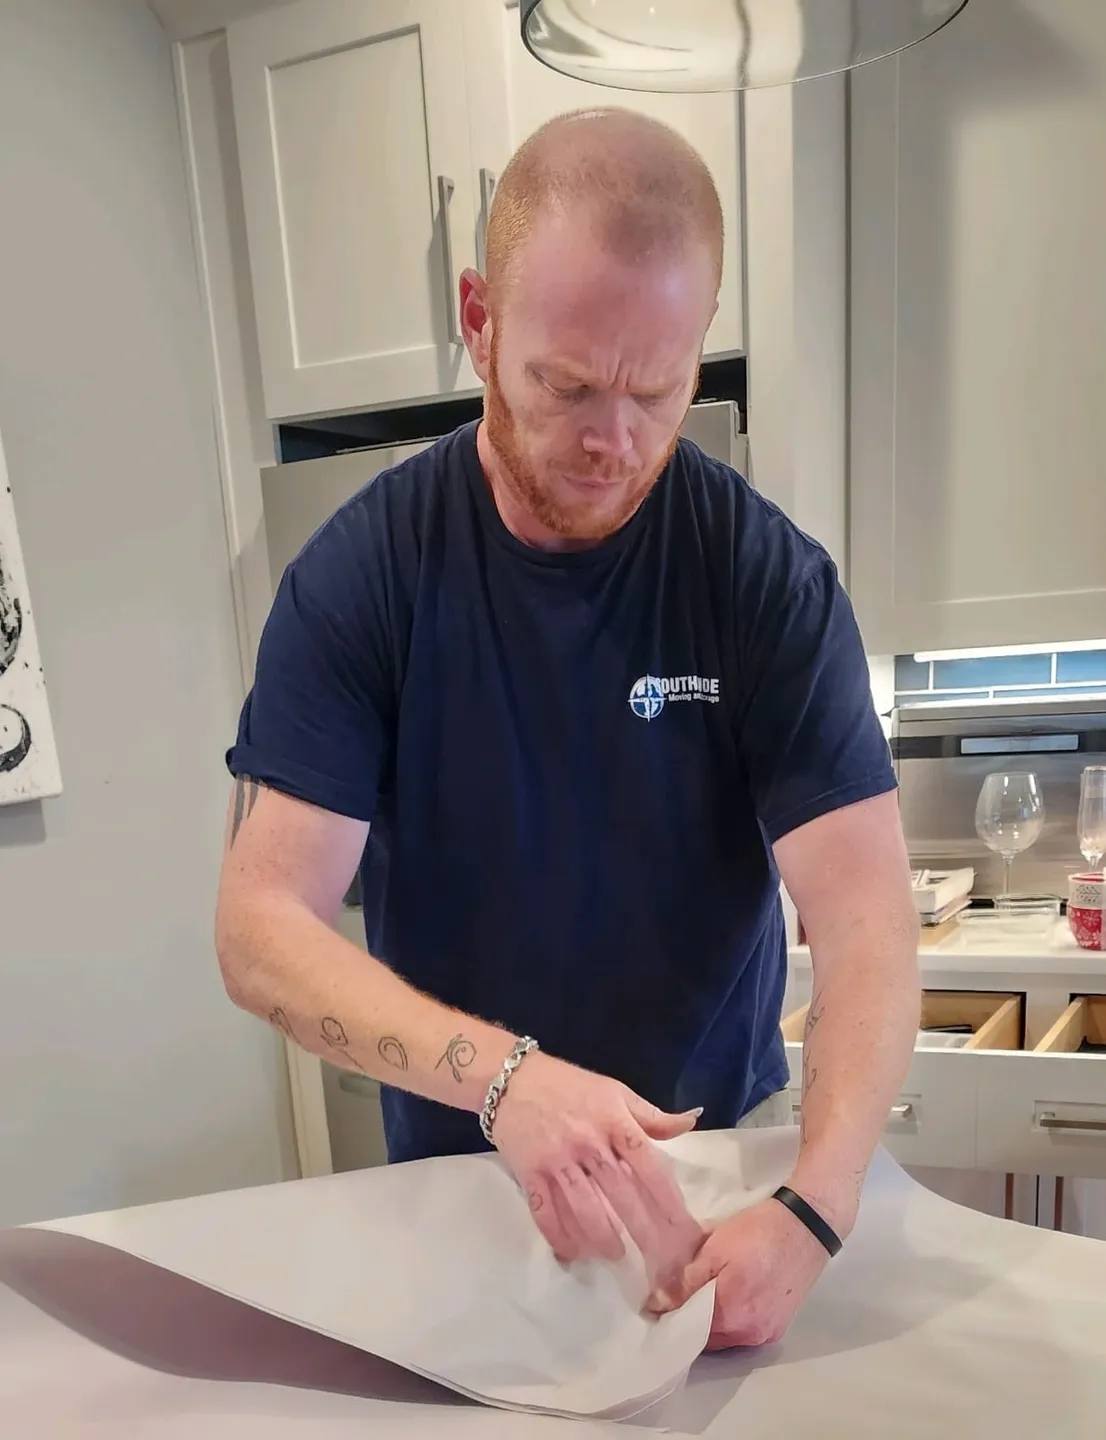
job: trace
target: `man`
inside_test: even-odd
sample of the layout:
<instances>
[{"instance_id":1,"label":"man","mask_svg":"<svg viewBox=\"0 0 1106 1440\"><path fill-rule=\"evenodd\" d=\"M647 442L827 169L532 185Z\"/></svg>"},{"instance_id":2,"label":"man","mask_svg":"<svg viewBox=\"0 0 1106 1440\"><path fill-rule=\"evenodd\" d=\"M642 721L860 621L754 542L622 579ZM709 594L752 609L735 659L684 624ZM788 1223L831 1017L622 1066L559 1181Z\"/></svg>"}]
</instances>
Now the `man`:
<instances>
[{"instance_id":1,"label":"man","mask_svg":"<svg viewBox=\"0 0 1106 1440\"><path fill-rule=\"evenodd\" d=\"M484 418L378 479L338 511L287 570L277 592L229 765L236 778L217 916L218 951L230 997L321 1057L380 1078L390 1160L483 1149L482 1125L524 1188L537 1223L560 1257L620 1255L624 1229L654 1264L661 1310L718 1276L714 1346L755 1343L780 1336L827 1261L826 1231L848 1235L863 1179L914 1042L918 1005L915 920L891 770L852 613L827 554L731 471L678 440L719 286L724 228L716 191L700 158L670 130L614 109L558 118L524 144L503 175L490 216L486 274L461 278L465 342L486 388ZM779 1022L786 966L780 875L807 925L814 962L799 1159L789 1183L800 1213L773 1198L701 1236L653 1143L700 1124L791 1123ZM369 958L331 928L342 897L361 861Z\"/></svg>"}]
</instances>

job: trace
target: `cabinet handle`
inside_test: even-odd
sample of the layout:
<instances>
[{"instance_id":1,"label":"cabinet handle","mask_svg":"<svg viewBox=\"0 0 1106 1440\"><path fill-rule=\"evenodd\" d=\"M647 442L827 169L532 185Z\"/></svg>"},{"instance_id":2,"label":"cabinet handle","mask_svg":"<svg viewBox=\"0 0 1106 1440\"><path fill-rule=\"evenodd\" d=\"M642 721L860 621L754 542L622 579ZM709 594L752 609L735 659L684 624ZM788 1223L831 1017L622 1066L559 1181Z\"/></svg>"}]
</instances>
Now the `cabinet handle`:
<instances>
[{"instance_id":1,"label":"cabinet handle","mask_svg":"<svg viewBox=\"0 0 1106 1440\"><path fill-rule=\"evenodd\" d=\"M463 337L459 331L457 315L457 286L454 273L451 216L451 201L455 188L454 181L445 175L438 175L438 193L442 235L442 246L446 291L446 312L449 343L457 345L463 344Z\"/></svg>"},{"instance_id":2,"label":"cabinet handle","mask_svg":"<svg viewBox=\"0 0 1106 1440\"><path fill-rule=\"evenodd\" d=\"M479 251L478 265L482 273L486 274L487 253L486 246L491 206L498 177L490 169L481 167L479 171L479 186L481 213L478 252Z\"/></svg>"},{"instance_id":3,"label":"cabinet handle","mask_svg":"<svg viewBox=\"0 0 1106 1440\"><path fill-rule=\"evenodd\" d=\"M1042 1112L1038 1118L1039 1127L1048 1130L1100 1133L1106 1132L1106 1120L1072 1120L1060 1118L1053 1112Z\"/></svg>"}]
</instances>

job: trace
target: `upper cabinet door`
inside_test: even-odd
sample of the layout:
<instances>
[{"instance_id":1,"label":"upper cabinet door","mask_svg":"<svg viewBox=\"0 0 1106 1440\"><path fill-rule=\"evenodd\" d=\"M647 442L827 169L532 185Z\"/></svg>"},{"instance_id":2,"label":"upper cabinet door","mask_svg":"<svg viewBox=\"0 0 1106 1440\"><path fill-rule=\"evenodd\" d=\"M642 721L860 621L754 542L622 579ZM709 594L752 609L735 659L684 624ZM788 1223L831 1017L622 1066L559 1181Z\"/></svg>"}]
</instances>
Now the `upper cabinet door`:
<instances>
[{"instance_id":1,"label":"upper cabinet door","mask_svg":"<svg viewBox=\"0 0 1106 1440\"><path fill-rule=\"evenodd\" d=\"M726 248L718 311L707 335L705 354L716 356L743 350L743 269L741 239L741 142L739 98L734 94L657 94L610 89L563 76L534 59L522 44L518 0L482 0L495 12L501 28L499 40L505 58L507 145L500 141L500 165L508 154L544 122L563 112L596 107L622 107L642 112L673 127L697 149L709 167L719 191L726 228ZM474 123L474 143L478 147L478 123Z\"/></svg>"},{"instance_id":2,"label":"upper cabinet door","mask_svg":"<svg viewBox=\"0 0 1106 1440\"><path fill-rule=\"evenodd\" d=\"M460 6L447 0L303 0L232 24L227 33L266 410L272 419L372 407L479 387L456 328L459 271L475 262L476 221L471 170Z\"/></svg>"},{"instance_id":3,"label":"upper cabinet door","mask_svg":"<svg viewBox=\"0 0 1106 1440\"><path fill-rule=\"evenodd\" d=\"M1106 29L1102 0L977 0L945 31L891 61L858 69L851 79L851 590L869 649L877 653L1101 638L1106 631L1106 467L1102 420L1106 390L1106 203Z\"/></svg>"}]
</instances>

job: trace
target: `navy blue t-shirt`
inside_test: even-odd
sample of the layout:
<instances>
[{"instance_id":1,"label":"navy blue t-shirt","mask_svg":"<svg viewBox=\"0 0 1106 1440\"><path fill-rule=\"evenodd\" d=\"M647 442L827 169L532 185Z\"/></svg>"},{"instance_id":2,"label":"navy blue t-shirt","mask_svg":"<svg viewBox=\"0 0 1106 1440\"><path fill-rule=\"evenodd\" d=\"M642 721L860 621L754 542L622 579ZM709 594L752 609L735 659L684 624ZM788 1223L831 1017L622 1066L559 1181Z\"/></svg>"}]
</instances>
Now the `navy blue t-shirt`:
<instances>
[{"instance_id":1,"label":"navy blue t-shirt","mask_svg":"<svg viewBox=\"0 0 1106 1440\"><path fill-rule=\"evenodd\" d=\"M853 612L828 555L732 470L683 440L649 498L620 532L592 549L555 554L525 545L508 532L485 485L471 424L369 483L318 530L280 580L228 767L307 802L372 824L361 871L368 949L420 989L461 1010L535 1037L549 1053L616 1078L669 1112L704 1106L703 1128L727 1127L789 1080L779 1027L786 970L785 933L772 842L826 812L895 787ZM485 1149L476 1117L385 1087L382 1101L390 1160Z\"/></svg>"}]
</instances>

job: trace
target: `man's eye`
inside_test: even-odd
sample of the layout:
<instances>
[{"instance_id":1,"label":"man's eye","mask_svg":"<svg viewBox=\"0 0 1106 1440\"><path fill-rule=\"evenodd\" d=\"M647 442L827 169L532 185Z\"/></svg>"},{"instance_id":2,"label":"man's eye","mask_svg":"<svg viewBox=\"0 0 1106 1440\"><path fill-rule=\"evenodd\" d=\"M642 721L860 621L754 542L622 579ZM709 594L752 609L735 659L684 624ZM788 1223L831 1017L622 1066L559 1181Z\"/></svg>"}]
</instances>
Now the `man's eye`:
<instances>
[{"instance_id":1,"label":"man's eye","mask_svg":"<svg viewBox=\"0 0 1106 1440\"><path fill-rule=\"evenodd\" d=\"M543 380L543 384L547 391L555 398L561 401L569 403L581 401L590 394L590 387L585 385L563 388L555 386L547 380Z\"/></svg>"}]
</instances>

